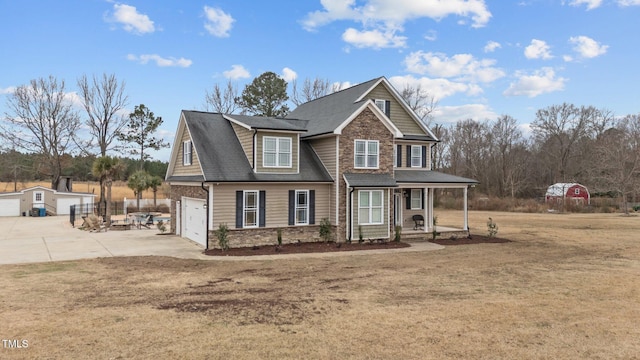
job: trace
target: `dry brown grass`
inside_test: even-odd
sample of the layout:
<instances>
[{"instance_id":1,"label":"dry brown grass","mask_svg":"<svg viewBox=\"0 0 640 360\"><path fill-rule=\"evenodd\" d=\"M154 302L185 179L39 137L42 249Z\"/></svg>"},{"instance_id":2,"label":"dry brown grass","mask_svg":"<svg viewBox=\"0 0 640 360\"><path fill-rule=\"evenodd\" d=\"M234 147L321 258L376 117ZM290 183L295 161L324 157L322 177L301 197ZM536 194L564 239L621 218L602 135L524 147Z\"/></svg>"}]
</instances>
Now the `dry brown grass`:
<instances>
[{"instance_id":1,"label":"dry brown grass","mask_svg":"<svg viewBox=\"0 0 640 360\"><path fill-rule=\"evenodd\" d=\"M0 338L29 340L28 349L0 349L0 358L190 358L251 359L259 358L376 359L635 359L640 355L640 243L640 218L608 214L531 214L471 212L471 228L484 235L489 215L499 226L498 236L513 239L512 243L453 246L433 252L264 261L202 261L152 257L103 259L0 267ZM437 211L442 224L459 222L459 212Z\"/></svg>"},{"instance_id":2,"label":"dry brown grass","mask_svg":"<svg viewBox=\"0 0 640 360\"><path fill-rule=\"evenodd\" d=\"M125 197L128 199L134 199L135 197L133 192L124 181L115 181L112 187L112 197L113 201L122 201ZM89 192L98 195L100 192L99 183L94 181L89 182L73 181L73 190L76 192ZM17 191L39 185L50 188L51 183L46 181L39 182L21 182L17 183ZM0 192L14 192L14 183L10 182L0 182ZM169 195L167 186L161 186L157 193L157 198L160 199L168 198ZM153 193L150 189L142 193L142 198L151 199L153 198Z\"/></svg>"}]
</instances>

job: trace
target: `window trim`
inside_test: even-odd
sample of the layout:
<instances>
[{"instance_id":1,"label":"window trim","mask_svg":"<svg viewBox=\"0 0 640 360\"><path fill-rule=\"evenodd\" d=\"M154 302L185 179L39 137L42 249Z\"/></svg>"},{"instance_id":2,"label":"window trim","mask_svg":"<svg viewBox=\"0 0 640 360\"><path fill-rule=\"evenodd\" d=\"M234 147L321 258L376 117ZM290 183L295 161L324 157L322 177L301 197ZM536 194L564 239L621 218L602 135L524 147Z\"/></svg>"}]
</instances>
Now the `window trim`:
<instances>
[{"instance_id":1,"label":"window trim","mask_svg":"<svg viewBox=\"0 0 640 360\"><path fill-rule=\"evenodd\" d=\"M375 140L355 139L354 142L354 169L379 169L380 157L380 148L379 141ZM376 157L375 166L370 166L369 161L369 156L374 156L371 154L369 154L369 145L374 143L376 144ZM359 154L357 151L357 146L358 142L364 142L364 154ZM357 159L359 155L364 157L364 166L358 166Z\"/></svg>"},{"instance_id":2,"label":"window trim","mask_svg":"<svg viewBox=\"0 0 640 360\"><path fill-rule=\"evenodd\" d=\"M293 142L292 138L288 137L266 136L262 136L262 166L265 168L293 168ZM275 156L275 165L266 165L266 153L267 155L266 144L267 140L275 140L275 153L273 153ZM280 156L284 154L288 154L288 165L280 165ZM281 151L281 142L286 140L290 144L287 152Z\"/></svg>"},{"instance_id":3,"label":"window trim","mask_svg":"<svg viewBox=\"0 0 640 360\"><path fill-rule=\"evenodd\" d=\"M187 140L183 141L183 165L186 166L192 165L192 151L193 153L192 145L192 141L190 140Z\"/></svg>"},{"instance_id":4,"label":"window trim","mask_svg":"<svg viewBox=\"0 0 640 360\"><path fill-rule=\"evenodd\" d=\"M294 225L309 225L310 205L310 197L309 190L295 190L294 213ZM300 210L305 210L306 218L304 222L299 221L298 212ZM298 202L299 197L298 196L303 193L305 194L306 203L303 207Z\"/></svg>"},{"instance_id":5,"label":"window trim","mask_svg":"<svg viewBox=\"0 0 640 360\"><path fill-rule=\"evenodd\" d=\"M260 224L260 192L257 190L243 190L242 223L242 228L258 228ZM247 208L247 195L254 192L255 196L255 207ZM247 218L246 217L248 212L255 211L255 225L248 225L246 222Z\"/></svg>"},{"instance_id":6,"label":"window trim","mask_svg":"<svg viewBox=\"0 0 640 360\"><path fill-rule=\"evenodd\" d=\"M377 107L378 107L385 115L387 111L386 106L386 100L382 99L374 99L374 102ZM381 104L382 106L379 105Z\"/></svg>"},{"instance_id":7,"label":"window trim","mask_svg":"<svg viewBox=\"0 0 640 360\"><path fill-rule=\"evenodd\" d=\"M418 210L423 209L423 190L421 189L411 189L410 198L410 204L411 210ZM419 203L417 207L414 207L414 200L415 198L419 199ZM414 192L418 192L418 196L414 196Z\"/></svg>"},{"instance_id":8,"label":"window trim","mask_svg":"<svg viewBox=\"0 0 640 360\"><path fill-rule=\"evenodd\" d=\"M411 167L414 168L422 168L422 161L423 163L422 154L422 146L420 145L411 145ZM418 152L418 156L415 156L414 152L417 148ZM414 165L414 160L418 160L418 165Z\"/></svg>"},{"instance_id":9,"label":"window trim","mask_svg":"<svg viewBox=\"0 0 640 360\"><path fill-rule=\"evenodd\" d=\"M384 200L384 190L358 190L358 225L385 225ZM373 209L380 209L380 222L373 222ZM373 204L373 193L380 193L380 206L374 206ZM369 199L369 204L366 208L362 206L362 195L367 192ZM364 209L368 209L368 222L363 222L361 216L361 210L366 210Z\"/></svg>"}]
</instances>

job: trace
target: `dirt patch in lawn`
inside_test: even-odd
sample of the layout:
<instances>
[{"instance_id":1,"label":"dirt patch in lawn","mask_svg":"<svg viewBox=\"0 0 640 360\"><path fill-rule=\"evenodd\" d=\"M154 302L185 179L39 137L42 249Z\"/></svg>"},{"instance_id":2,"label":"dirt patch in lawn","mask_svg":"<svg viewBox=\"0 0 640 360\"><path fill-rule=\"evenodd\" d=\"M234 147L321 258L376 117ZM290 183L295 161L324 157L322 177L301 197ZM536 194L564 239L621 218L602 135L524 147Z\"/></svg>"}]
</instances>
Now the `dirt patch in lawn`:
<instances>
[{"instance_id":1,"label":"dirt patch in lawn","mask_svg":"<svg viewBox=\"0 0 640 360\"><path fill-rule=\"evenodd\" d=\"M393 249L409 247L409 244L401 242L385 242L381 243L377 242L372 243L368 242L362 243L336 243L314 242L304 243L300 243L284 244L280 246L276 245L270 245L249 247L231 248L225 251L218 249L210 249L205 252L206 255L215 256L245 256L268 255L286 254L309 253L314 253L337 252L366 250L385 249Z\"/></svg>"},{"instance_id":2,"label":"dirt patch in lawn","mask_svg":"<svg viewBox=\"0 0 640 360\"><path fill-rule=\"evenodd\" d=\"M511 242L511 240L502 238L495 237L491 237L480 235L473 235L469 237L458 238L452 239L439 239L431 240L429 241L443 246L459 245L479 244L488 243L506 243Z\"/></svg>"}]
</instances>

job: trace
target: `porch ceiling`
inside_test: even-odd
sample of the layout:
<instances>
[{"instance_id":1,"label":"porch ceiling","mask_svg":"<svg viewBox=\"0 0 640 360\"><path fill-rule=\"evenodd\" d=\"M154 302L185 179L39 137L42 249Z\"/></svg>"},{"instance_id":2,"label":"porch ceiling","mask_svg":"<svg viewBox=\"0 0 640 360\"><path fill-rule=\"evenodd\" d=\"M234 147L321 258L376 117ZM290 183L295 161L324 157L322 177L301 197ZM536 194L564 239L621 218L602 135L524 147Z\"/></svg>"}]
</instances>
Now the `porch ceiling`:
<instances>
[{"instance_id":1,"label":"porch ceiling","mask_svg":"<svg viewBox=\"0 0 640 360\"><path fill-rule=\"evenodd\" d=\"M426 170L395 170L395 179L401 187L402 183L421 184L427 185L432 184L468 185L474 185L479 183L477 180L451 175L436 171Z\"/></svg>"}]
</instances>

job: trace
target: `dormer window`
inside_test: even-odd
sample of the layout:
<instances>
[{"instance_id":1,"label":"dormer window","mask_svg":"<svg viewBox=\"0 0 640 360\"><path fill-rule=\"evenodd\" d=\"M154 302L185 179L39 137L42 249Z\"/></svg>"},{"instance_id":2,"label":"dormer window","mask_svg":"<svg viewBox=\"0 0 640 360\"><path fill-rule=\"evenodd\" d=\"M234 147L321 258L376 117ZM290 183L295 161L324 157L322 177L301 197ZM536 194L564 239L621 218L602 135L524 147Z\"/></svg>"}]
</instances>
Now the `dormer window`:
<instances>
[{"instance_id":1,"label":"dormer window","mask_svg":"<svg viewBox=\"0 0 640 360\"><path fill-rule=\"evenodd\" d=\"M422 159L422 146L417 146L413 145L415 146L411 146L411 167L422 167L423 160Z\"/></svg>"},{"instance_id":2,"label":"dormer window","mask_svg":"<svg viewBox=\"0 0 640 360\"><path fill-rule=\"evenodd\" d=\"M283 167L288 168L292 167L292 142L291 138L281 137L269 137L265 136L263 139L263 167Z\"/></svg>"}]
</instances>

